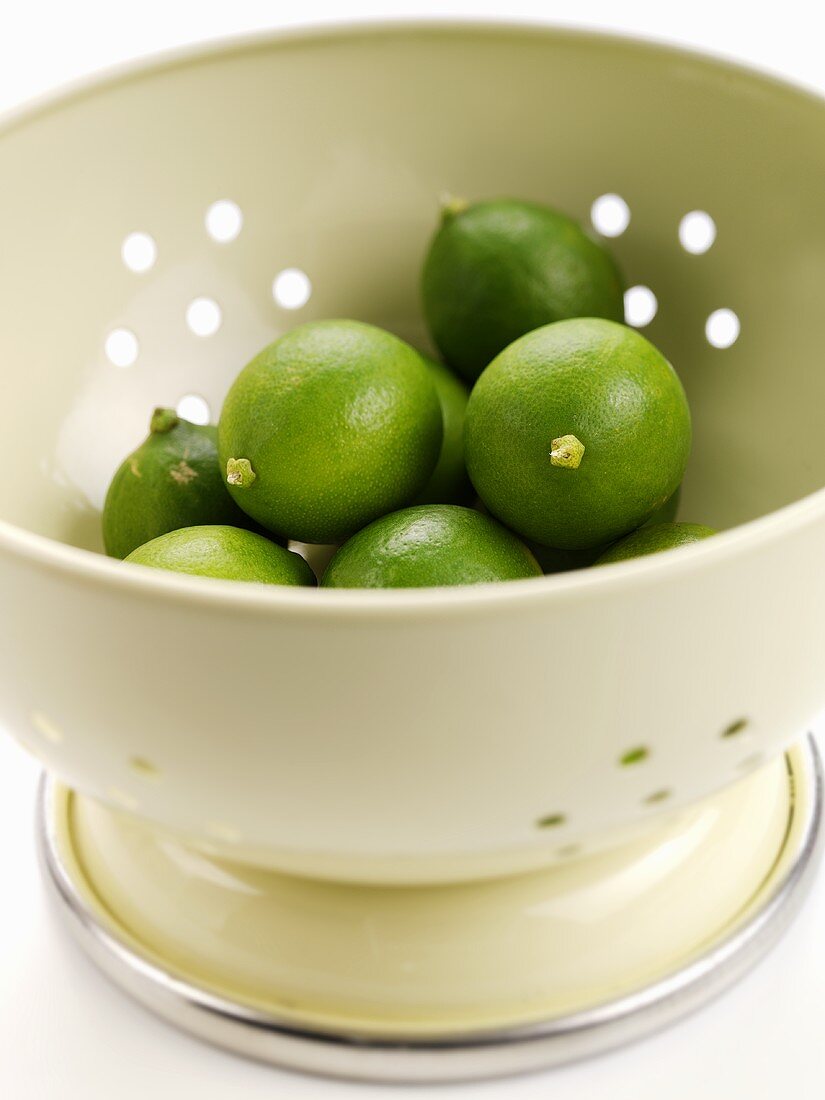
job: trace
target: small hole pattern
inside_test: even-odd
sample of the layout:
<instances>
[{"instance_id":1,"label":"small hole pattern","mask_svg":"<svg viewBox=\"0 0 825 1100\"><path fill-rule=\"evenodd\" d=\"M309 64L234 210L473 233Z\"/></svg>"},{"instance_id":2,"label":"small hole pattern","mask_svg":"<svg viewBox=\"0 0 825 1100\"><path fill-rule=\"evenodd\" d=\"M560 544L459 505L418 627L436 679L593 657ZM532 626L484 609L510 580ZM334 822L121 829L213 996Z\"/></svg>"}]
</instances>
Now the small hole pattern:
<instances>
[{"instance_id":1,"label":"small hole pattern","mask_svg":"<svg viewBox=\"0 0 825 1100\"><path fill-rule=\"evenodd\" d=\"M679 240L685 251L695 255L705 254L715 242L717 230L713 218L703 210L696 210L690 212L683 217L679 225Z\"/></svg>"},{"instance_id":2,"label":"small hole pattern","mask_svg":"<svg viewBox=\"0 0 825 1100\"><path fill-rule=\"evenodd\" d=\"M275 301L280 307L289 310L295 310L301 308L309 301L312 291L312 286L309 278L305 272L296 268L283 269L275 278L272 287L272 294Z\"/></svg>"},{"instance_id":3,"label":"small hole pattern","mask_svg":"<svg viewBox=\"0 0 825 1100\"><path fill-rule=\"evenodd\" d=\"M721 736L724 740L739 736L747 730L749 723L747 719L743 717L736 720L731 723L722 731Z\"/></svg>"},{"instance_id":4,"label":"small hole pattern","mask_svg":"<svg viewBox=\"0 0 825 1100\"><path fill-rule=\"evenodd\" d=\"M181 397L176 407L176 412L181 418L198 425L209 425L211 416L211 410L208 401L203 397L197 394L188 394Z\"/></svg>"},{"instance_id":5,"label":"small hole pattern","mask_svg":"<svg viewBox=\"0 0 825 1100\"><path fill-rule=\"evenodd\" d=\"M645 805L657 805L670 799L672 792L668 789L663 789L652 792L643 800Z\"/></svg>"},{"instance_id":6,"label":"small hole pattern","mask_svg":"<svg viewBox=\"0 0 825 1100\"><path fill-rule=\"evenodd\" d=\"M617 764L622 769L632 769L648 761L653 753L648 745L637 745L626 750L618 757ZM719 735L721 740L739 739L750 727L750 720L741 716L724 727ZM674 797L673 788L662 787L642 797L641 804L648 807L656 806L669 801ZM560 813L551 813L536 819L535 826L540 829L555 828L568 824L568 815ZM738 762L736 766L737 771L744 772L753 770L766 760L764 754L757 752L752 752Z\"/></svg>"},{"instance_id":7,"label":"small hole pattern","mask_svg":"<svg viewBox=\"0 0 825 1100\"><path fill-rule=\"evenodd\" d=\"M160 769L152 762L143 757L135 756L129 762L132 772L143 778L150 779L156 779L160 777Z\"/></svg>"},{"instance_id":8,"label":"small hole pattern","mask_svg":"<svg viewBox=\"0 0 825 1100\"><path fill-rule=\"evenodd\" d=\"M652 322L658 310L658 302L654 293L650 288L642 285L638 285L628 289L624 295L624 305L626 324L636 328L643 328Z\"/></svg>"},{"instance_id":9,"label":"small hole pattern","mask_svg":"<svg viewBox=\"0 0 825 1100\"><path fill-rule=\"evenodd\" d=\"M239 204L230 199L218 199L208 207L204 216L204 224L207 235L217 244L225 245L237 240L244 226L244 214ZM291 311L300 309L307 304L312 294L312 285L309 277L301 268L289 267L280 271L274 278L271 289L273 300L278 307ZM145 274L155 266L159 249L154 238L144 231L133 231L125 237L121 245L121 259L128 270L135 274ZM202 338L214 336L223 324L223 311L218 302L206 295L192 300L186 310L186 324L193 335ZM112 365L122 368L133 366L138 358L140 348L137 336L131 330L119 328L110 332L105 339L104 350L107 358Z\"/></svg>"},{"instance_id":10,"label":"small hole pattern","mask_svg":"<svg viewBox=\"0 0 825 1100\"><path fill-rule=\"evenodd\" d=\"M62 730L49 718L39 711L32 711L30 717L32 726L41 736L54 745L62 744L64 737ZM161 769L152 760L136 755L129 759L128 766L133 775L144 781L159 780L162 776ZM205 827L210 836L223 843L238 844L242 838L241 832L234 826L225 822L209 822ZM140 802L134 794L120 786L110 786L106 792L108 799L122 809L133 811L138 809ZM634 767L649 760L652 754L649 746L639 745L627 750L619 756L617 763L622 768ZM533 824L540 830L557 830L570 823L567 813L553 812L539 817ZM663 787L653 791L641 798L641 805L648 807L654 807L673 800L674 792L671 787ZM759 751L750 753L737 762L736 771L742 773L753 771L768 760L765 754ZM739 718L725 726L719 737L724 740L738 737L750 727L749 719ZM559 857L569 858L581 852L580 846L572 844L557 850Z\"/></svg>"},{"instance_id":11,"label":"small hole pattern","mask_svg":"<svg viewBox=\"0 0 825 1100\"><path fill-rule=\"evenodd\" d=\"M590 211L593 228L604 238L618 238L626 232L631 222L631 208L621 195L609 191L595 199ZM219 199L209 206L203 219L207 235L217 244L227 244L237 239L243 229L244 217L241 207L231 199ZM312 296L312 283L306 272L296 267L282 269L274 278L271 289L273 300L279 308L291 311L303 308ZM692 255L701 255L709 251L716 239L717 229L714 219L706 211L697 209L687 212L679 222L678 237L683 249ZM142 230L127 234L121 245L121 256L126 267L135 274L144 274L154 267L158 253L157 243L151 235ZM640 284L628 288L624 296L625 321L632 327L643 328L650 324L658 313L659 304L654 291L648 286ZM220 305L211 297L199 297L191 300L186 313L186 323L194 335L204 338L216 335L224 319ZM721 350L729 348L738 340L741 327L739 317L732 309L725 307L713 311L705 321L705 336L710 346ZM116 367L130 367L138 360L139 346L136 335L128 329L117 329L109 333L105 343L106 357Z\"/></svg>"},{"instance_id":12,"label":"small hole pattern","mask_svg":"<svg viewBox=\"0 0 825 1100\"><path fill-rule=\"evenodd\" d=\"M707 319L705 327L705 333L708 343L716 349L726 349L732 346L739 338L741 327L738 315L732 310L728 308L721 308L712 312Z\"/></svg>"},{"instance_id":13,"label":"small hole pattern","mask_svg":"<svg viewBox=\"0 0 825 1100\"><path fill-rule=\"evenodd\" d=\"M630 767L641 763L647 760L650 755L650 749L646 746L636 746L625 751L619 758L619 765L622 767Z\"/></svg>"},{"instance_id":14,"label":"small hole pattern","mask_svg":"<svg viewBox=\"0 0 825 1100\"><path fill-rule=\"evenodd\" d=\"M141 274L146 273L154 267L157 257L157 244L149 234L142 232L133 232L124 239L121 248L121 256L126 267L134 273Z\"/></svg>"},{"instance_id":15,"label":"small hole pattern","mask_svg":"<svg viewBox=\"0 0 825 1100\"><path fill-rule=\"evenodd\" d=\"M591 222L596 231L603 236L613 238L620 236L626 231L630 223L631 217L630 207L620 195L613 193L606 193L597 198L593 203L591 209Z\"/></svg>"},{"instance_id":16,"label":"small hole pattern","mask_svg":"<svg viewBox=\"0 0 825 1100\"><path fill-rule=\"evenodd\" d=\"M590 213L592 226L603 237L616 238L624 234L630 225L631 217L630 207L621 195L612 192L601 195L593 202ZM687 212L679 221L678 236L682 248L689 254L702 255L708 252L716 241L717 227L713 217L706 211L698 209ZM652 289L644 285L637 285L629 288L624 295L625 320L628 325L637 328L644 328L652 322L658 311L658 301ZM730 308L720 308L710 313L705 324L705 336L710 346L722 350L729 348L738 340L741 327L739 317Z\"/></svg>"},{"instance_id":17,"label":"small hole pattern","mask_svg":"<svg viewBox=\"0 0 825 1100\"><path fill-rule=\"evenodd\" d=\"M243 214L239 205L231 200L222 199L215 202L208 208L205 217L205 224L207 233L215 242L223 244L232 242L239 236L243 227Z\"/></svg>"},{"instance_id":18,"label":"small hole pattern","mask_svg":"<svg viewBox=\"0 0 825 1100\"><path fill-rule=\"evenodd\" d=\"M132 366L137 361L139 353L139 343L135 334L130 330L123 328L117 328L110 332L105 341L105 353L111 364L119 368L126 368Z\"/></svg>"},{"instance_id":19,"label":"small hole pattern","mask_svg":"<svg viewBox=\"0 0 825 1100\"><path fill-rule=\"evenodd\" d=\"M192 333L197 336L206 338L214 335L220 329L223 318L221 307L215 300L207 297L197 297L189 305L186 312L186 323Z\"/></svg>"}]
</instances>

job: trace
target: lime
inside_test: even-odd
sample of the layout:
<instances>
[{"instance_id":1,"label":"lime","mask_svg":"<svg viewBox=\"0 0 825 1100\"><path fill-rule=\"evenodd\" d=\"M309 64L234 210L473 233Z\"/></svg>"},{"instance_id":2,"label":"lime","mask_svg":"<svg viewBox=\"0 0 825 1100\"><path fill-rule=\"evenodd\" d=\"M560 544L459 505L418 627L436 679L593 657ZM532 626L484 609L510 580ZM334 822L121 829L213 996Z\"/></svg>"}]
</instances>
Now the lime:
<instances>
[{"instance_id":1,"label":"lime","mask_svg":"<svg viewBox=\"0 0 825 1100\"><path fill-rule=\"evenodd\" d=\"M601 565L646 555L697 542L716 534L714 529L697 524L687 523L666 522L644 527L627 536L612 546L598 558L596 564Z\"/></svg>"},{"instance_id":2,"label":"lime","mask_svg":"<svg viewBox=\"0 0 825 1100\"><path fill-rule=\"evenodd\" d=\"M422 282L424 312L433 338L446 361L468 379L473 381L498 353L520 336L550 322L573 317L602 317L618 321L624 318L622 277L609 253L568 217L540 204L504 199L468 205L454 202L444 207L442 222L433 239L425 261Z\"/></svg>"},{"instance_id":3,"label":"lime","mask_svg":"<svg viewBox=\"0 0 825 1100\"><path fill-rule=\"evenodd\" d=\"M534 543L528 543L529 548L536 558L545 574L552 574L586 568L594 564L607 548L602 546L580 550L567 550L544 547ZM679 504L681 492L680 487L650 518L644 526L659 523L669 522L675 519Z\"/></svg>"},{"instance_id":4,"label":"lime","mask_svg":"<svg viewBox=\"0 0 825 1100\"><path fill-rule=\"evenodd\" d=\"M219 425L219 450L230 491L240 507L269 531L305 543L338 543L377 517L409 503L421 491L435 468L443 435L441 406L430 373L419 353L397 337L374 326L350 320L328 320L302 324L271 344L244 368L227 394Z\"/></svg>"},{"instance_id":5,"label":"lime","mask_svg":"<svg viewBox=\"0 0 825 1100\"><path fill-rule=\"evenodd\" d=\"M134 550L125 560L138 564L187 574L221 579L281 585L316 585L314 574L303 558L255 532L224 525L203 525L174 530L152 540Z\"/></svg>"},{"instance_id":6,"label":"lime","mask_svg":"<svg viewBox=\"0 0 825 1100\"><path fill-rule=\"evenodd\" d=\"M590 318L563 321L538 329L514 342L482 373L470 397L465 424L465 459L474 488L493 515L529 541L560 549L583 549L604 546L641 525L673 494L681 482L691 446L690 415L682 385L666 358L637 331L610 321Z\"/></svg>"},{"instance_id":7,"label":"lime","mask_svg":"<svg viewBox=\"0 0 825 1100\"><path fill-rule=\"evenodd\" d=\"M650 517L644 526L649 526L655 524L674 522L680 505L681 495L681 484L672 495Z\"/></svg>"},{"instance_id":8,"label":"lime","mask_svg":"<svg viewBox=\"0 0 825 1100\"><path fill-rule=\"evenodd\" d=\"M210 523L249 526L249 519L236 505L227 491L218 459L216 427L195 425L182 419L171 409L156 409L152 417L149 436L119 467L109 487L102 514L103 535L106 552L113 557L123 558L138 546L160 535L178 528Z\"/></svg>"},{"instance_id":9,"label":"lime","mask_svg":"<svg viewBox=\"0 0 825 1100\"><path fill-rule=\"evenodd\" d=\"M471 489L464 462L463 435L465 414L469 395L466 387L448 367L423 355L422 357L430 370L432 380L441 404L443 423L443 440L437 464L428 482L416 498L415 503L461 503L468 497Z\"/></svg>"},{"instance_id":10,"label":"lime","mask_svg":"<svg viewBox=\"0 0 825 1100\"><path fill-rule=\"evenodd\" d=\"M475 584L537 576L542 572L533 556L517 537L492 519L468 508L454 505L422 505L408 508L380 518L353 536L335 555L322 578L322 587L356 588L430 587Z\"/></svg>"}]
</instances>

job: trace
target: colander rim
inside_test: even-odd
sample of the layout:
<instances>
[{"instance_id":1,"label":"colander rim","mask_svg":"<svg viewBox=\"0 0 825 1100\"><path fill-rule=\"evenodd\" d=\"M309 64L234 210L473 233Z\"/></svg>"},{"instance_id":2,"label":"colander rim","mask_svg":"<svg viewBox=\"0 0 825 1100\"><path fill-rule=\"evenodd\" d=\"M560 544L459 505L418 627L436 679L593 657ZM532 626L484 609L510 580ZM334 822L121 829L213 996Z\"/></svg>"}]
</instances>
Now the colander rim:
<instances>
[{"instance_id":1,"label":"colander rim","mask_svg":"<svg viewBox=\"0 0 825 1100\"><path fill-rule=\"evenodd\" d=\"M288 587L200 578L129 564L39 534L0 518L0 550L40 569L85 583L106 585L134 597L150 595L206 606L234 607L245 612L335 618L431 617L451 608L462 613L516 607L527 601L538 605L590 598L630 583L675 583L687 573L722 563L791 535L825 517L824 487L761 516L724 531L707 540L659 554L592 568L520 580L462 587L342 590ZM45 114L126 82L223 56L276 46L285 48L364 37L398 36L415 32L438 35L536 36L671 57L760 84L825 108L825 96L806 85L719 52L680 45L661 38L524 19L467 18L352 19L285 28L267 28L243 34L217 37L152 53L94 71L0 113L0 139Z\"/></svg>"}]
</instances>

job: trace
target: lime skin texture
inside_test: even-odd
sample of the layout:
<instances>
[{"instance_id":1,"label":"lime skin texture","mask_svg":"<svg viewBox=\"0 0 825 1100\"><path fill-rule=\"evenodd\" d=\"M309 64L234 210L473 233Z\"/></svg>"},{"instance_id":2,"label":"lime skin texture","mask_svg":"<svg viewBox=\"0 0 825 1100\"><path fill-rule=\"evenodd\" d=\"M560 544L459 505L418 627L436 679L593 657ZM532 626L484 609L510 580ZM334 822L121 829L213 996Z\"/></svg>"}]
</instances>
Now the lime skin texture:
<instances>
[{"instance_id":1,"label":"lime skin texture","mask_svg":"<svg viewBox=\"0 0 825 1100\"><path fill-rule=\"evenodd\" d=\"M437 464L443 436L441 405L430 372L419 353L399 338L372 325L350 320L324 320L300 325L263 350L243 369L228 393L219 422L219 455L234 500L250 516L274 534L305 543L339 543L377 517L410 503L426 484Z\"/></svg>"},{"instance_id":2,"label":"lime skin texture","mask_svg":"<svg viewBox=\"0 0 825 1100\"><path fill-rule=\"evenodd\" d=\"M158 537L133 551L125 560L133 563L190 575L237 581L282 585L315 586L316 580L314 574L303 558L257 533L247 530L224 525L204 525L174 530Z\"/></svg>"},{"instance_id":3,"label":"lime skin texture","mask_svg":"<svg viewBox=\"0 0 825 1100\"><path fill-rule=\"evenodd\" d=\"M653 513L644 526L663 523L671 523L675 521L680 506L682 489L680 485L676 490L664 503L664 504Z\"/></svg>"},{"instance_id":4,"label":"lime skin texture","mask_svg":"<svg viewBox=\"0 0 825 1100\"><path fill-rule=\"evenodd\" d=\"M437 464L428 482L413 503L463 503L467 501L472 491L465 465L463 439L464 422L469 393L465 384L447 367L441 363L421 355L430 371L432 380L441 403L443 422L443 441Z\"/></svg>"},{"instance_id":5,"label":"lime skin texture","mask_svg":"<svg viewBox=\"0 0 825 1100\"><path fill-rule=\"evenodd\" d=\"M533 556L518 538L492 519L472 509L454 505L423 505L408 508L378 519L351 538L334 556L321 580L322 588L399 588L468 585L541 576L541 569Z\"/></svg>"},{"instance_id":6,"label":"lime skin texture","mask_svg":"<svg viewBox=\"0 0 825 1100\"><path fill-rule=\"evenodd\" d=\"M603 547L590 548L585 550L563 550L540 546L534 543L528 545L542 568L545 575L576 570L594 565L607 548ZM643 528L657 523L669 523L675 520L680 502L681 485L672 496L652 515Z\"/></svg>"},{"instance_id":7,"label":"lime skin texture","mask_svg":"<svg viewBox=\"0 0 825 1100\"><path fill-rule=\"evenodd\" d=\"M620 540L599 557L596 564L602 565L656 553L703 540L716 534L715 530L706 526L689 523L666 522L644 527Z\"/></svg>"},{"instance_id":8,"label":"lime skin texture","mask_svg":"<svg viewBox=\"0 0 825 1100\"><path fill-rule=\"evenodd\" d=\"M116 472L108 490L102 513L102 527L105 550L111 557L124 558L135 548L160 535L178 528L210 523L249 526L250 520L236 505L227 491L218 459L217 430L214 426L200 426L181 419L170 409L156 409L152 417L150 432L146 440L124 460Z\"/></svg>"},{"instance_id":9,"label":"lime skin texture","mask_svg":"<svg viewBox=\"0 0 825 1100\"><path fill-rule=\"evenodd\" d=\"M681 482L690 452L691 422L686 397L676 373L661 353L635 330L608 320L588 318L560 321L525 335L504 350L481 375L471 394L465 422L465 460L474 487L491 514L527 540L556 549L579 550L602 547L644 524L673 494Z\"/></svg>"},{"instance_id":10,"label":"lime skin texture","mask_svg":"<svg viewBox=\"0 0 825 1100\"><path fill-rule=\"evenodd\" d=\"M509 199L500 199L467 205L448 203L425 260L422 278L422 297L425 316L433 339L446 362L471 382L507 345L528 332L552 322L571 317L602 317L617 321L624 320L623 279L611 255L572 219L543 205Z\"/></svg>"}]
</instances>

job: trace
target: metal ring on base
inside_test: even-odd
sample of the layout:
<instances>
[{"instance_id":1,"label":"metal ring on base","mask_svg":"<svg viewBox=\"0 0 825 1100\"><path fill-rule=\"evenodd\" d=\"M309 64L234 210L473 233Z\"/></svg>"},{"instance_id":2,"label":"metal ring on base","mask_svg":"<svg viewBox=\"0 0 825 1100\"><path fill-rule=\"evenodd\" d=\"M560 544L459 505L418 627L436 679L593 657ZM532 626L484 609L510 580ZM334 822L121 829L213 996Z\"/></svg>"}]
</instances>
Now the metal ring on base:
<instances>
[{"instance_id":1,"label":"metal ring on base","mask_svg":"<svg viewBox=\"0 0 825 1100\"><path fill-rule=\"evenodd\" d=\"M776 942L800 906L812 878L821 837L823 786L821 763L813 739L808 737L786 756L790 782L788 829L780 856L755 909L683 967L627 995L579 1011L511 1027L457 1030L452 1033L376 1035L357 1029L308 1027L213 993L151 962L91 906L79 866L66 854L59 821L60 789L51 779L43 782L39 807L39 840L47 877L84 950L109 977L149 1009L183 1029L217 1045L255 1059L303 1071L372 1081L441 1082L493 1077L555 1065L616 1047L667 1025L714 997L741 976Z\"/></svg>"}]
</instances>

